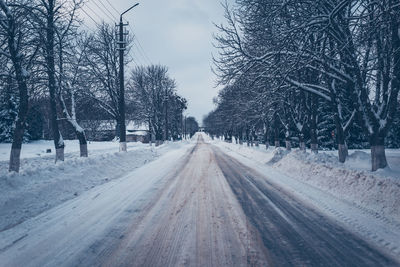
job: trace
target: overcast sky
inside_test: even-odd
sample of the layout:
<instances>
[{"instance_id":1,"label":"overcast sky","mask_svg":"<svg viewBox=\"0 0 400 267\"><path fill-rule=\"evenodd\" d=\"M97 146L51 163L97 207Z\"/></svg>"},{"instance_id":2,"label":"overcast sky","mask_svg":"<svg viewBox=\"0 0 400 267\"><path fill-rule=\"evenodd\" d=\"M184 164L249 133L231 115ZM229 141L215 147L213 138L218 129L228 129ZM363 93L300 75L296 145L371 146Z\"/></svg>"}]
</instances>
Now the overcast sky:
<instances>
[{"instance_id":1,"label":"overcast sky","mask_svg":"<svg viewBox=\"0 0 400 267\"><path fill-rule=\"evenodd\" d=\"M141 45L134 46L133 54L136 65L160 64L168 66L171 77L176 79L178 86L178 93L188 99L188 106L187 115L194 116L201 124L203 116L214 108L212 101L213 97L217 95L218 89L214 88L215 82L215 77L211 70L212 60L212 54L216 52L212 45L212 35L216 30L213 23L223 23L223 9L218 0L145 0L141 1L113 0L89 0L87 6L83 8L93 19L99 22L103 19L107 22L111 22L111 14L117 19L117 13L112 6L120 12L125 10L137 2L141 3L123 17L128 20ZM94 25L92 19L84 18L88 25Z\"/></svg>"}]
</instances>

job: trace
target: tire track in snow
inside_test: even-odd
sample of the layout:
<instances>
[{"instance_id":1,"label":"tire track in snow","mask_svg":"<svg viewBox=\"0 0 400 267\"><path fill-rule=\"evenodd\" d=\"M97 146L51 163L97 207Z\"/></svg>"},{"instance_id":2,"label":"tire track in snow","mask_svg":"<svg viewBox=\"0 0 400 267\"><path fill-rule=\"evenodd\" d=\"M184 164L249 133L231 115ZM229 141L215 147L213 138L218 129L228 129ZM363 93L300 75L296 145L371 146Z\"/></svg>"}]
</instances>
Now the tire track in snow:
<instances>
[{"instance_id":1,"label":"tire track in snow","mask_svg":"<svg viewBox=\"0 0 400 267\"><path fill-rule=\"evenodd\" d=\"M223 153L213 146L217 161L230 185L242 206L244 211L254 226L260 233L273 261L273 266L398 266L398 262L374 248L362 240L300 202L266 181L264 176Z\"/></svg>"},{"instance_id":2,"label":"tire track in snow","mask_svg":"<svg viewBox=\"0 0 400 267\"><path fill-rule=\"evenodd\" d=\"M107 261L104 265L109 266L265 266L268 262L259 234L251 227L246 218L216 162L212 150L200 140L186 165L176 177L174 181L165 188L157 202L150 209L142 221L131 228L132 232L127 234L120 246Z\"/></svg>"}]
</instances>

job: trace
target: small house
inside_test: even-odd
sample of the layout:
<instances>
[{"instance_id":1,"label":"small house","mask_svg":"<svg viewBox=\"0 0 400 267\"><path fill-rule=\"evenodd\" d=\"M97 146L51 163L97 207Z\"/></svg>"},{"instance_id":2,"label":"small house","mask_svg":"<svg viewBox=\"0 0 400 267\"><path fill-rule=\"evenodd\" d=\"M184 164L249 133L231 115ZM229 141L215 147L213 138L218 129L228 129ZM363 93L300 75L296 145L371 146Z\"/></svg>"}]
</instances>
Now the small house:
<instances>
[{"instance_id":1,"label":"small house","mask_svg":"<svg viewBox=\"0 0 400 267\"><path fill-rule=\"evenodd\" d=\"M136 142L149 143L150 141L150 134L148 125L144 123L137 123L133 121L129 121L126 126L126 141L129 142Z\"/></svg>"}]
</instances>

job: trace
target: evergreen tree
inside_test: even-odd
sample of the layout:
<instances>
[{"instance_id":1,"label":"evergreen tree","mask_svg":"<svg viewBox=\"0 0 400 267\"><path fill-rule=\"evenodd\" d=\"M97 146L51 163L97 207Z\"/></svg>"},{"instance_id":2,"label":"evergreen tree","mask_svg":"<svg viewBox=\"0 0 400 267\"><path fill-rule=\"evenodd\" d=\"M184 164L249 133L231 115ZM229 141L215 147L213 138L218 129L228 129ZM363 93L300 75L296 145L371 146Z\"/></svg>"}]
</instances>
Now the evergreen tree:
<instances>
[{"instance_id":1,"label":"evergreen tree","mask_svg":"<svg viewBox=\"0 0 400 267\"><path fill-rule=\"evenodd\" d=\"M27 120L27 132L29 135L29 139L32 140L38 140L42 138L43 136L43 127L44 121L43 116L38 106L34 106L36 107L31 107L28 113Z\"/></svg>"},{"instance_id":2,"label":"evergreen tree","mask_svg":"<svg viewBox=\"0 0 400 267\"><path fill-rule=\"evenodd\" d=\"M7 86L5 92L1 95L0 106L0 142L5 142L9 143L12 142L13 130L16 117L18 112L18 108L16 96L11 93Z\"/></svg>"}]
</instances>

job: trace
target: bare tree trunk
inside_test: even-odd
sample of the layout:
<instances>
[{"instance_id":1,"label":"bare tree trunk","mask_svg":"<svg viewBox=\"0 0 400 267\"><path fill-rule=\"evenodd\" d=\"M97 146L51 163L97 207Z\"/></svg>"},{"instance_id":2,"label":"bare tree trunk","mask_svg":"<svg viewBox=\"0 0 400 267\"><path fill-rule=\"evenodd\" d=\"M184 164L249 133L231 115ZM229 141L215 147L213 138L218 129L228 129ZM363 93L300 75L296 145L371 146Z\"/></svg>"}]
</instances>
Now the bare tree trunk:
<instances>
[{"instance_id":1,"label":"bare tree trunk","mask_svg":"<svg viewBox=\"0 0 400 267\"><path fill-rule=\"evenodd\" d=\"M311 147L311 151L314 153L318 153L318 147L317 128L317 99L315 95L312 95L311 98L311 116L310 131Z\"/></svg>"},{"instance_id":2,"label":"bare tree trunk","mask_svg":"<svg viewBox=\"0 0 400 267\"><path fill-rule=\"evenodd\" d=\"M10 156L9 167L9 171L19 172L20 164L20 154L22 146L23 139L25 127L25 121L27 116L28 110L28 101L27 88L26 83L24 77L22 81L18 81L18 85L20 100L17 120L15 124L15 128L13 133L13 137ZM20 80L19 76L23 74L21 73L17 74L17 80Z\"/></svg>"},{"instance_id":3,"label":"bare tree trunk","mask_svg":"<svg viewBox=\"0 0 400 267\"><path fill-rule=\"evenodd\" d=\"M88 157L88 153L87 142L86 137L84 132L76 131L76 134L78 138L80 146L80 157Z\"/></svg>"},{"instance_id":4,"label":"bare tree trunk","mask_svg":"<svg viewBox=\"0 0 400 267\"><path fill-rule=\"evenodd\" d=\"M290 151L291 149L291 144L290 140L285 140L286 150Z\"/></svg>"},{"instance_id":5,"label":"bare tree trunk","mask_svg":"<svg viewBox=\"0 0 400 267\"><path fill-rule=\"evenodd\" d=\"M249 138L250 140L249 133L249 129L250 128L246 127L246 140L248 148L250 145L250 141Z\"/></svg>"},{"instance_id":6,"label":"bare tree trunk","mask_svg":"<svg viewBox=\"0 0 400 267\"><path fill-rule=\"evenodd\" d=\"M300 151L304 151L305 153L306 149L306 145L304 140L304 136L303 131L301 134L300 132L299 139L299 147Z\"/></svg>"},{"instance_id":7,"label":"bare tree trunk","mask_svg":"<svg viewBox=\"0 0 400 267\"><path fill-rule=\"evenodd\" d=\"M258 135L257 137L255 129L253 129L252 134L255 145L257 148L259 146Z\"/></svg>"},{"instance_id":8,"label":"bare tree trunk","mask_svg":"<svg viewBox=\"0 0 400 267\"><path fill-rule=\"evenodd\" d=\"M26 82L24 75L23 70L18 59L15 59L14 65L15 67L20 99L19 102L19 106L18 115L17 119L15 123L15 127L13 135L13 139L11 149L9 165L9 171L12 172L12 171L19 172L20 164L20 156L25 128L25 121L27 116L28 110L28 93Z\"/></svg>"},{"instance_id":9,"label":"bare tree trunk","mask_svg":"<svg viewBox=\"0 0 400 267\"><path fill-rule=\"evenodd\" d=\"M398 20L398 16L393 15L391 22L391 34L393 50L393 60L394 64L393 69L392 85L392 89L390 97L387 101L389 112L388 110L389 117L386 119L390 122L386 124L392 123L393 117L389 114L393 114L396 110L397 98L400 88L400 24ZM376 133L371 135L370 139L371 149L371 155L372 171L375 171L381 168L384 168L388 166L385 153L384 140L388 130L376 130Z\"/></svg>"},{"instance_id":10,"label":"bare tree trunk","mask_svg":"<svg viewBox=\"0 0 400 267\"><path fill-rule=\"evenodd\" d=\"M55 148L56 150L56 157L55 161L59 160L64 161L64 143L58 126L57 115L56 92L55 66L54 53L54 37L55 33L54 16L54 7L55 1L51 0L48 4L49 4L48 9L47 21L46 38L47 36L46 45L46 54L47 72L49 81L50 105L50 117Z\"/></svg>"},{"instance_id":11,"label":"bare tree trunk","mask_svg":"<svg viewBox=\"0 0 400 267\"><path fill-rule=\"evenodd\" d=\"M119 119L117 117L116 121L115 130L115 139L119 139L120 133Z\"/></svg>"},{"instance_id":12,"label":"bare tree trunk","mask_svg":"<svg viewBox=\"0 0 400 267\"><path fill-rule=\"evenodd\" d=\"M4 1L0 1L0 8L8 19L3 19L3 26L7 33L6 37L7 39L8 49L15 72L16 80L18 86L19 96L19 103L18 114L13 134L13 138L10 155L9 167L9 171L19 172L20 164L20 156L22 145L25 128L25 123L28 111L28 91L26 81L29 73L22 67L22 61L23 57L18 47L18 31L14 16Z\"/></svg>"},{"instance_id":13,"label":"bare tree trunk","mask_svg":"<svg viewBox=\"0 0 400 267\"><path fill-rule=\"evenodd\" d=\"M300 142L299 147L300 150L304 152L306 151L306 146L305 142Z\"/></svg>"},{"instance_id":14,"label":"bare tree trunk","mask_svg":"<svg viewBox=\"0 0 400 267\"><path fill-rule=\"evenodd\" d=\"M345 162L348 155L348 151L346 143L344 139L344 138L338 136L338 152L339 162L343 163Z\"/></svg>"},{"instance_id":15,"label":"bare tree trunk","mask_svg":"<svg viewBox=\"0 0 400 267\"><path fill-rule=\"evenodd\" d=\"M267 150L268 150L269 146L269 137L268 132L268 128L266 125L264 135L264 143Z\"/></svg>"},{"instance_id":16,"label":"bare tree trunk","mask_svg":"<svg viewBox=\"0 0 400 267\"><path fill-rule=\"evenodd\" d=\"M348 155L347 144L346 146L345 138L345 134L343 129L341 120L340 119L338 114L335 114L334 117L336 129L336 135L338 146L338 154L339 162L343 163L345 162Z\"/></svg>"},{"instance_id":17,"label":"bare tree trunk","mask_svg":"<svg viewBox=\"0 0 400 267\"><path fill-rule=\"evenodd\" d=\"M11 149L9 165L9 172L19 172L20 164L20 157L21 147L22 147L21 145L19 149L18 147L14 145L14 141L13 140L13 145Z\"/></svg>"},{"instance_id":18,"label":"bare tree trunk","mask_svg":"<svg viewBox=\"0 0 400 267\"><path fill-rule=\"evenodd\" d=\"M155 145L156 147L162 144L162 139L163 135L162 133L162 129L159 129L159 127L156 131L155 137L156 141L155 139Z\"/></svg>"},{"instance_id":19,"label":"bare tree trunk","mask_svg":"<svg viewBox=\"0 0 400 267\"><path fill-rule=\"evenodd\" d=\"M381 168L384 168L388 166L385 153L384 140L384 138L380 136L376 135L372 136L370 141L371 147L371 155L372 171L375 171Z\"/></svg>"},{"instance_id":20,"label":"bare tree trunk","mask_svg":"<svg viewBox=\"0 0 400 267\"><path fill-rule=\"evenodd\" d=\"M80 145L80 157L88 157L88 154L87 141L84 129L78 124L76 120L74 96L72 94L72 109L72 118L69 113L61 92L59 94L59 101L62 106L64 115L65 115L67 121L74 129Z\"/></svg>"},{"instance_id":21,"label":"bare tree trunk","mask_svg":"<svg viewBox=\"0 0 400 267\"><path fill-rule=\"evenodd\" d=\"M28 102L27 87L25 82L18 83L20 98L19 108L17 121L16 121L11 149L9 165L9 171L19 172L20 164L20 156L22 145L25 127L25 121L27 116L28 108Z\"/></svg>"},{"instance_id":22,"label":"bare tree trunk","mask_svg":"<svg viewBox=\"0 0 400 267\"><path fill-rule=\"evenodd\" d=\"M64 147L60 147L62 148L56 148L56 162L57 160L64 161Z\"/></svg>"},{"instance_id":23,"label":"bare tree trunk","mask_svg":"<svg viewBox=\"0 0 400 267\"><path fill-rule=\"evenodd\" d=\"M286 130L285 136L285 140L286 150L290 151L291 149L291 145L290 134L289 130Z\"/></svg>"},{"instance_id":24,"label":"bare tree trunk","mask_svg":"<svg viewBox=\"0 0 400 267\"><path fill-rule=\"evenodd\" d=\"M153 142L152 138L153 138L151 133L149 133L150 137L149 135L149 146L152 146L152 140ZM183 142L183 138L182 136L182 140Z\"/></svg>"},{"instance_id":25,"label":"bare tree trunk","mask_svg":"<svg viewBox=\"0 0 400 267\"><path fill-rule=\"evenodd\" d=\"M155 139L156 135L154 132L153 132L151 136L151 143L155 143L153 144L156 145L156 137Z\"/></svg>"},{"instance_id":26,"label":"bare tree trunk","mask_svg":"<svg viewBox=\"0 0 400 267\"><path fill-rule=\"evenodd\" d=\"M338 144L338 152L339 162L344 163L348 155L348 149L346 144Z\"/></svg>"},{"instance_id":27,"label":"bare tree trunk","mask_svg":"<svg viewBox=\"0 0 400 267\"><path fill-rule=\"evenodd\" d=\"M347 145L346 145L343 128L341 125L341 123L338 118L335 118L336 124L337 139L338 145L338 154L339 162L343 163L345 162L348 155ZM337 117L337 115L334 116Z\"/></svg>"},{"instance_id":28,"label":"bare tree trunk","mask_svg":"<svg viewBox=\"0 0 400 267\"><path fill-rule=\"evenodd\" d=\"M275 148L281 147L280 146L280 139L279 137L280 133L279 124L279 120L277 114L275 114L274 117L274 138L275 142L274 140Z\"/></svg>"}]
</instances>

